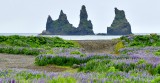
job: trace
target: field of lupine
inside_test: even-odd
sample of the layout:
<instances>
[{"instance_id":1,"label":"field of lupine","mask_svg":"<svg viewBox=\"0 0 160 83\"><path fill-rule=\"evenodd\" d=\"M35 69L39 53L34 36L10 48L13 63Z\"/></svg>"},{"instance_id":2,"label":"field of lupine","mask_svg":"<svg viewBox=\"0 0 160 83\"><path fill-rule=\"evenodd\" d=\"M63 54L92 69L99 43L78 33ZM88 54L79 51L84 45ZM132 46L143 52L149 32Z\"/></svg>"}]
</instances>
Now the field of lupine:
<instances>
[{"instance_id":1,"label":"field of lupine","mask_svg":"<svg viewBox=\"0 0 160 83\"><path fill-rule=\"evenodd\" d=\"M160 42L160 36L155 34L150 34L152 35L147 35L143 36L139 35L134 35L124 36L119 39L119 41L115 47L115 53L110 54L100 53L88 53L82 48L69 47L69 48L56 47L52 48L53 52L49 52L52 54L41 54L37 56L36 57L35 61L35 65L43 66L50 65L55 65L65 67L70 67L74 69L75 70L60 72L54 72L38 71L34 70L16 69L0 70L0 83L4 82L5 83L59 83L159 83L160 81L160 45L159 40Z\"/></svg>"}]
</instances>

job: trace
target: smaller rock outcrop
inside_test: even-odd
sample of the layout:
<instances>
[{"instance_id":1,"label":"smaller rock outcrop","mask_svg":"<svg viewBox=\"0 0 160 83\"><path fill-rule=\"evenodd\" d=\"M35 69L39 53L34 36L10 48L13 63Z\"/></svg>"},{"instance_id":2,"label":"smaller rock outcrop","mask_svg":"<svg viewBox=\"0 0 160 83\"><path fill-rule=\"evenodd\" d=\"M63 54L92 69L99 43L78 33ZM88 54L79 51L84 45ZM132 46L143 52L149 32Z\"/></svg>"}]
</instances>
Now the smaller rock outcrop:
<instances>
[{"instance_id":1,"label":"smaller rock outcrop","mask_svg":"<svg viewBox=\"0 0 160 83\"><path fill-rule=\"evenodd\" d=\"M125 13L123 10L118 10L116 7L115 9L115 17L110 27L107 28L107 35L125 35L132 34L131 30L131 26L129 22L128 22L126 18Z\"/></svg>"}]
</instances>

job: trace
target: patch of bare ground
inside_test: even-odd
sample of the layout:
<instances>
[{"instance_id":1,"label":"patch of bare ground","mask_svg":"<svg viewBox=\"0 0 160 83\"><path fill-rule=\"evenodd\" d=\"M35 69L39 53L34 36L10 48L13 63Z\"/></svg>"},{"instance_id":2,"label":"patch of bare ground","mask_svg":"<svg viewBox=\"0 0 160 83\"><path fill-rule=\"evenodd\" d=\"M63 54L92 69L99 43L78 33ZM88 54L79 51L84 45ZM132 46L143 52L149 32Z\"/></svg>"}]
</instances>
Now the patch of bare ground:
<instances>
[{"instance_id":1,"label":"patch of bare ground","mask_svg":"<svg viewBox=\"0 0 160 83\"><path fill-rule=\"evenodd\" d=\"M76 41L83 47L81 48L84 48L87 53L112 53L114 50L114 46L117 44L118 40L80 40Z\"/></svg>"},{"instance_id":2,"label":"patch of bare ground","mask_svg":"<svg viewBox=\"0 0 160 83\"><path fill-rule=\"evenodd\" d=\"M61 72L66 70L68 68L63 68L52 65L46 66L37 66L34 64L35 56L18 55L6 54L0 54L0 68L3 69L17 68L30 69L40 71L55 72Z\"/></svg>"}]
</instances>

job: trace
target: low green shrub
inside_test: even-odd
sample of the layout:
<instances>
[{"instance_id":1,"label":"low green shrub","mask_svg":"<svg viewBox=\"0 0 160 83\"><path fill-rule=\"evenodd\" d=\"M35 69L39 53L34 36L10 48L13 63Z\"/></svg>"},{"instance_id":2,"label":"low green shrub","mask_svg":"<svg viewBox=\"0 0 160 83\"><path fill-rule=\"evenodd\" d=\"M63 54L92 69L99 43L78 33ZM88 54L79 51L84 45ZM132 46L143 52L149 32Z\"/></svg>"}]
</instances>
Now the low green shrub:
<instances>
[{"instance_id":1,"label":"low green shrub","mask_svg":"<svg viewBox=\"0 0 160 83\"><path fill-rule=\"evenodd\" d=\"M85 54L80 54L80 57L84 57L88 55Z\"/></svg>"},{"instance_id":2,"label":"low green shrub","mask_svg":"<svg viewBox=\"0 0 160 83\"><path fill-rule=\"evenodd\" d=\"M160 76L157 77L152 80L151 79L151 83L159 83L160 81Z\"/></svg>"},{"instance_id":3,"label":"low green shrub","mask_svg":"<svg viewBox=\"0 0 160 83\"><path fill-rule=\"evenodd\" d=\"M0 49L0 53L4 53L13 54L20 54L31 55L35 55L44 54L47 52L45 50L36 48L20 47L16 47L6 46L2 47L1 45Z\"/></svg>"},{"instance_id":4,"label":"low green shrub","mask_svg":"<svg viewBox=\"0 0 160 83\"><path fill-rule=\"evenodd\" d=\"M141 59L135 64L140 65L138 64L143 64L148 63L143 59Z\"/></svg>"},{"instance_id":5,"label":"low green shrub","mask_svg":"<svg viewBox=\"0 0 160 83\"><path fill-rule=\"evenodd\" d=\"M16 74L16 76L17 78L22 79L28 80L31 79L39 79L43 77L47 77L43 74L35 74L24 71L22 71Z\"/></svg>"},{"instance_id":6,"label":"low green shrub","mask_svg":"<svg viewBox=\"0 0 160 83\"><path fill-rule=\"evenodd\" d=\"M155 67L157 68L154 68L154 72L152 73L156 74L160 74L160 64Z\"/></svg>"},{"instance_id":7,"label":"low green shrub","mask_svg":"<svg viewBox=\"0 0 160 83\"><path fill-rule=\"evenodd\" d=\"M85 54L84 54L79 51L73 51L69 53L72 55L76 54L74 55L80 55L80 57L85 57L87 55Z\"/></svg>"},{"instance_id":8,"label":"low green shrub","mask_svg":"<svg viewBox=\"0 0 160 83\"><path fill-rule=\"evenodd\" d=\"M128 73L128 72L136 70L142 70L149 71L147 72L153 75L159 74L160 72L160 66L157 66L155 69L151 64L144 62L146 61L141 60L136 63L128 63L122 62L116 63L110 59L94 59L87 62L87 63L79 68L79 71L90 72L115 72L119 71Z\"/></svg>"},{"instance_id":9,"label":"low green shrub","mask_svg":"<svg viewBox=\"0 0 160 83\"><path fill-rule=\"evenodd\" d=\"M71 77L64 77L66 78L62 77L57 77L59 78L50 79L52 80L47 81L47 83L77 83L77 80L75 78Z\"/></svg>"},{"instance_id":10,"label":"low green shrub","mask_svg":"<svg viewBox=\"0 0 160 83\"><path fill-rule=\"evenodd\" d=\"M34 36L22 36L15 35L11 36L0 36L0 44L4 43L10 46L14 46L25 47L37 48L44 47L42 48L47 47L49 46L50 47L63 47L67 48L72 47L77 47L79 46L78 43L72 41L66 40L61 39L63 38L55 37L50 37Z\"/></svg>"},{"instance_id":11,"label":"low green shrub","mask_svg":"<svg viewBox=\"0 0 160 83\"><path fill-rule=\"evenodd\" d=\"M148 35L135 35L129 36L131 35L126 36L122 36L120 39L122 40L126 47L127 46L132 47L136 46L140 47L151 46L160 46L160 41L159 43L160 39L160 35L155 34L152 34Z\"/></svg>"},{"instance_id":12,"label":"low green shrub","mask_svg":"<svg viewBox=\"0 0 160 83\"><path fill-rule=\"evenodd\" d=\"M160 56L160 50L159 50L153 53L155 54L153 55Z\"/></svg>"},{"instance_id":13,"label":"low green shrub","mask_svg":"<svg viewBox=\"0 0 160 83\"><path fill-rule=\"evenodd\" d=\"M87 62L85 66L80 67L79 70L80 71L89 72L87 71L96 72L113 72L120 71L129 72L130 70L134 70L136 68L136 64L132 63L130 63L130 65L125 64L127 63L120 63L116 64L112 62L112 61L108 59L107 61L107 59L103 60L93 59L95 60L91 60Z\"/></svg>"},{"instance_id":14,"label":"low green shrub","mask_svg":"<svg viewBox=\"0 0 160 83\"><path fill-rule=\"evenodd\" d=\"M80 64L80 61L82 60L78 59L77 59L73 57L69 57L57 56L49 57L51 56L40 56L35 59L35 64L36 64L40 66L44 66L50 64L54 64L60 66L72 66L74 64Z\"/></svg>"},{"instance_id":15,"label":"low green shrub","mask_svg":"<svg viewBox=\"0 0 160 83\"><path fill-rule=\"evenodd\" d=\"M50 52L46 54L52 53L53 53L52 48L56 47L71 48L78 48L79 46L79 44L73 41L65 40L61 39L63 38L55 37L50 37L34 36L23 36L14 35L10 36L0 36L0 53L18 54L33 55L38 55L42 53L41 50L42 49L46 50L46 52ZM47 53L43 53L45 54ZM8 47L5 47L6 46Z\"/></svg>"},{"instance_id":16,"label":"low green shrub","mask_svg":"<svg viewBox=\"0 0 160 83\"><path fill-rule=\"evenodd\" d=\"M88 61L85 66L81 66L79 69L79 71L90 72L90 71L93 72L93 71L96 72L105 72L109 70L106 66L107 66L107 63L108 65L111 61L108 59L109 60L105 59L107 60L94 59L89 61Z\"/></svg>"},{"instance_id":17,"label":"low green shrub","mask_svg":"<svg viewBox=\"0 0 160 83\"><path fill-rule=\"evenodd\" d=\"M125 63L120 63L116 64L113 64L114 67L120 71L129 72L130 70L134 70L136 68L136 64L134 63L127 64Z\"/></svg>"},{"instance_id":18,"label":"low green shrub","mask_svg":"<svg viewBox=\"0 0 160 83\"><path fill-rule=\"evenodd\" d=\"M97 55L89 57L81 57L67 56L63 56L49 55L40 55L36 57L35 60L35 64L40 66L44 66L49 64L53 64L61 66L72 66L74 64L80 64L85 63L91 60L96 59L106 59L110 57L106 55L107 56L101 56Z\"/></svg>"},{"instance_id":19,"label":"low green shrub","mask_svg":"<svg viewBox=\"0 0 160 83\"><path fill-rule=\"evenodd\" d=\"M82 53L78 51L73 51L69 53L71 54L75 54L80 55Z\"/></svg>"}]
</instances>

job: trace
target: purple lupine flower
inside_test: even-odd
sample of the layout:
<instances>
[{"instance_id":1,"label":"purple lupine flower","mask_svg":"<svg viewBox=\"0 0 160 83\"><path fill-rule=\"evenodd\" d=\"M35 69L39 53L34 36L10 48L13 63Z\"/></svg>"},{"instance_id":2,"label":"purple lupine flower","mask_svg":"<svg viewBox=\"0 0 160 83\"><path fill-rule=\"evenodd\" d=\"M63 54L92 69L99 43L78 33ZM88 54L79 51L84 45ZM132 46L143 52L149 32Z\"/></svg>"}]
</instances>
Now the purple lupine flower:
<instances>
[{"instance_id":1,"label":"purple lupine flower","mask_svg":"<svg viewBox=\"0 0 160 83\"><path fill-rule=\"evenodd\" d=\"M38 83L46 83L44 79L40 79L39 78Z\"/></svg>"},{"instance_id":2,"label":"purple lupine flower","mask_svg":"<svg viewBox=\"0 0 160 83\"><path fill-rule=\"evenodd\" d=\"M12 78L11 83L15 83L17 82L13 79Z\"/></svg>"},{"instance_id":3,"label":"purple lupine flower","mask_svg":"<svg viewBox=\"0 0 160 83\"><path fill-rule=\"evenodd\" d=\"M3 79L1 77L0 79L0 83L3 83Z\"/></svg>"},{"instance_id":4,"label":"purple lupine flower","mask_svg":"<svg viewBox=\"0 0 160 83\"><path fill-rule=\"evenodd\" d=\"M49 75L48 76L52 79L53 78L57 78L59 75L59 73L55 72L51 72L47 74Z\"/></svg>"}]
</instances>

